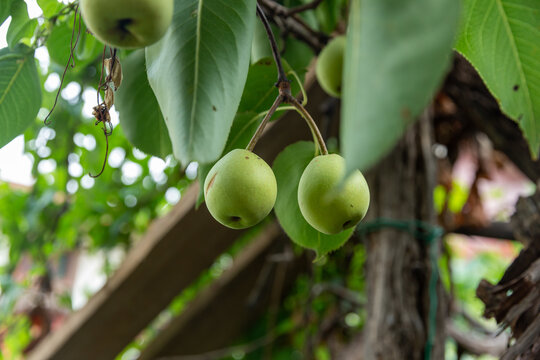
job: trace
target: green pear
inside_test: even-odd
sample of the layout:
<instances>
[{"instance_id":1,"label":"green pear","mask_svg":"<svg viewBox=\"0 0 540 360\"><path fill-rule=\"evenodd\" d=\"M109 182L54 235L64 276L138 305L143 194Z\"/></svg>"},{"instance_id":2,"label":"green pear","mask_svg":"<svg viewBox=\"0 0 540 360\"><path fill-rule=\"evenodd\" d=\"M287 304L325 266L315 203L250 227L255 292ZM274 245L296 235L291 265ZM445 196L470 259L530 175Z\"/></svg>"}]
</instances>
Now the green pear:
<instances>
[{"instance_id":1,"label":"green pear","mask_svg":"<svg viewBox=\"0 0 540 360\"><path fill-rule=\"evenodd\" d=\"M162 38L172 21L173 9L173 0L80 0L80 7L85 23L94 36L107 45L119 48L137 48L149 46Z\"/></svg>"},{"instance_id":2,"label":"green pear","mask_svg":"<svg viewBox=\"0 0 540 360\"><path fill-rule=\"evenodd\" d=\"M360 170L355 170L342 184L342 179L345 172L345 162L344 158L336 154L316 156L305 169L300 179L298 191L298 201L301 212L306 221L314 228L320 232L327 234L336 234L348 228L356 226L365 215L369 206L370 197L368 185Z\"/></svg>"},{"instance_id":3,"label":"green pear","mask_svg":"<svg viewBox=\"0 0 540 360\"><path fill-rule=\"evenodd\" d=\"M217 221L226 226L235 229L247 228L258 223L270 213L275 203L277 192L277 185L274 173L267 163L253 152L242 149L236 149L223 156L212 168L204 181L204 192L206 205L211 214Z\"/></svg>"},{"instance_id":4,"label":"green pear","mask_svg":"<svg viewBox=\"0 0 540 360\"><path fill-rule=\"evenodd\" d=\"M322 50L318 57L316 67L316 73L317 79L322 88L330 95L336 97L341 97L343 65L343 59L346 41L346 36L338 36L330 41Z\"/></svg>"}]
</instances>

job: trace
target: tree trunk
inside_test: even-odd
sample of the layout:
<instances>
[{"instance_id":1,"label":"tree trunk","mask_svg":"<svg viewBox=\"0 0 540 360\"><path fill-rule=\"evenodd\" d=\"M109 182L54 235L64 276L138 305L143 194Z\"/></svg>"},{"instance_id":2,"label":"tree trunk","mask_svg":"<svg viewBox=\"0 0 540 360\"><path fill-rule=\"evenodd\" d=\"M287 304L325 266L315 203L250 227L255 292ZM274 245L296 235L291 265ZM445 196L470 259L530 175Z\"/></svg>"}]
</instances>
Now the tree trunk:
<instances>
[{"instance_id":1,"label":"tree trunk","mask_svg":"<svg viewBox=\"0 0 540 360\"><path fill-rule=\"evenodd\" d=\"M364 334L364 360L382 359L387 360L400 359L444 359L444 324L446 309L443 289L437 280L436 295L430 300L437 301L436 325L431 347L427 346L430 357L425 356L426 348L429 333L429 309L430 303L429 284L432 268L430 260L429 244L424 240L417 238L410 232L385 226L366 236L368 297L367 318ZM436 176L436 166L431 149L433 138L430 112L426 111L421 117L420 121L409 129L399 144L369 175L368 180L372 193L372 199L369 222L381 218L412 222L418 220L435 225L435 216L432 197ZM437 253L440 247L437 240Z\"/></svg>"}]
</instances>

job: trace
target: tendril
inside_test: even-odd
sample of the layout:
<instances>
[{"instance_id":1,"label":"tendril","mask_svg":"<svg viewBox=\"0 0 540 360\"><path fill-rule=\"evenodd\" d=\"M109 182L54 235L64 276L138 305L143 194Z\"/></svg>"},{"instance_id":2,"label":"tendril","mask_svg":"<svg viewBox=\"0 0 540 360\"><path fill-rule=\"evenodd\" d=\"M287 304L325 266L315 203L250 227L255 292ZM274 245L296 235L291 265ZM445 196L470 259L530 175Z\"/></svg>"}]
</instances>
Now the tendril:
<instances>
[{"instance_id":1,"label":"tendril","mask_svg":"<svg viewBox=\"0 0 540 360\"><path fill-rule=\"evenodd\" d=\"M58 90L56 94L54 103L50 111L47 115L44 120L44 125L50 125L51 121L49 121L49 118L53 112L57 104L60 93L62 89L66 73L69 67L74 68L75 66L74 52L79 40L81 32L81 16L78 10L80 5L76 5L75 8L74 19L71 38L70 43L70 54L62 75L60 85ZM77 36L75 38L75 30L77 22L77 14L79 23L78 24Z\"/></svg>"},{"instance_id":2,"label":"tendril","mask_svg":"<svg viewBox=\"0 0 540 360\"><path fill-rule=\"evenodd\" d=\"M108 104L105 102L100 102L100 95L101 91L109 91L109 84L112 80L112 76L116 60L117 48L110 48L111 63L109 73L103 81L103 75L105 68L105 55L107 50L107 46L104 46L102 58L100 77L96 93L97 105L93 109L93 114L96 119L95 125L103 124L102 129L105 137L106 145L105 157L100 172L95 175L89 174L90 177L96 178L100 176L104 171L108 159L109 149L109 144L108 137L112 135L113 131L113 127L110 116Z\"/></svg>"},{"instance_id":3,"label":"tendril","mask_svg":"<svg viewBox=\"0 0 540 360\"><path fill-rule=\"evenodd\" d=\"M109 145L108 138L112 133L112 125L109 132L106 125L108 123L110 124L110 122L104 122L103 124L103 128L102 129L105 137L106 145L105 157L103 162L102 167L99 173L95 175L89 174L90 177L95 178L99 177L104 171L108 158L109 149Z\"/></svg>"}]
</instances>

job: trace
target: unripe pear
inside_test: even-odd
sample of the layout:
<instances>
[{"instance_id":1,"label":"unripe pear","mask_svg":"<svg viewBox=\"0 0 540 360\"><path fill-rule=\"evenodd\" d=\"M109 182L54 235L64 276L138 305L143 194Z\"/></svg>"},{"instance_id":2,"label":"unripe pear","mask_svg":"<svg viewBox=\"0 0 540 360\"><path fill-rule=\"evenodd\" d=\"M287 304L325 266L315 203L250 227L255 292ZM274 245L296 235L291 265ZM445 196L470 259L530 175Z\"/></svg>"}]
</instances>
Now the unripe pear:
<instances>
[{"instance_id":1,"label":"unripe pear","mask_svg":"<svg viewBox=\"0 0 540 360\"><path fill-rule=\"evenodd\" d=\"M247 228L258 223L270 213L275 203L277 192L277 185L274 173L267 163L253 152L242 149L236 149L223 156L212 168L204 181L204 192L206 205L211 214L217 221L226 226L235 229Z\"/></svg>"},{"instance_id":2,"label":"unripe pear","mask_svg":"<svg viewBox=\"0 0 540 360\"><path fill-rule=\"evenodd\" d=\"M298 191L298 201L301 212L307 222L318 231L327 234L336 234L348 228L356 226L365 215L369 206L370 197L368 185L360 170L355 170L342 184L342 179L345 173L345 162L344 158L336 154L316 156L305 169L300 179Z\"/></svg>"},{"instance_id":3,"label":"unripe pear","mask_svg":"<svg viewBox=\"0 0 540 360\"><path fill-rule=\"evenodd\" d=\"M341 97L342 83L343 63L343 59L346 41L346 36L338 36L330 41L322 50L318 57L316 67L316 73L317 79L322 88L330 95L337 97Z\"/></svg>"},{"instance_id":4,"label":"unripe pear","mask_svg":"<svg viewBox=\"0 0 540 360\"><path fill-rule=\"evenodd\" d=\"M113 47L124 48L137 48L149 46L162 38L171 23L173 14L173 0L80 0L80 6L82 15L86 25L95 37L104 43Z\"/></svg>"}]
</instances>

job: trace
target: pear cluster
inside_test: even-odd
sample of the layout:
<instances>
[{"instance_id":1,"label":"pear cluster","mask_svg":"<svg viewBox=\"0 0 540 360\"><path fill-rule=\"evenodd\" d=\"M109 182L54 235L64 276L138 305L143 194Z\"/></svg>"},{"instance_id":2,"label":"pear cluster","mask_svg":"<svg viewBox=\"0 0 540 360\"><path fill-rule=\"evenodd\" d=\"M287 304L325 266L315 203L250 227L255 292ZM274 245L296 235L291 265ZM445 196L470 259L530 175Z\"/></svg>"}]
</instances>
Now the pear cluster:
<instances>
[{"instance_id":1,"label":"pear cluster","mask_svg":"<svg viewBox=\"0 0 540 360\"><path fill-rule=\"evenodd\" d=\"M172 21L173 9L173 0L80 0L81 13L85 23L94 36L107 45L118 48L139 48L148 46L156 42L163 37Z\"/></svg>"},{"instance_id":2,"label":"pear cluster","mask_svg":"<svg viewBox=\"0 0 540 360\"><path fill-rule=\"evenodd\" d=\"M207 207L212 216L223 225L235 229L247 228L258 223L268 215L275 204L277 193L277 185L274 173L266 162L251 151L240 149L235 149L224 156L211 169L204 182L204 193ZM301 212L307 222L315 229L326 234L335 234L354 226L365 216L369 205L369 188L363 175L357 170L343 181L345 173L345 163L344 158L336 154L316 156L306 167L300 179L298 190L298 201Z\"/></svg>"}]
</instances>

